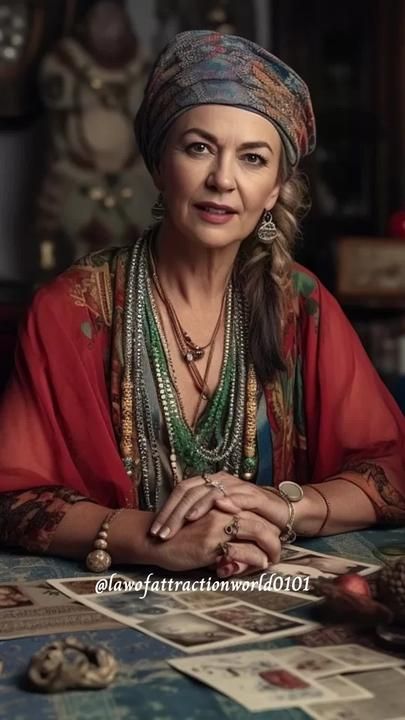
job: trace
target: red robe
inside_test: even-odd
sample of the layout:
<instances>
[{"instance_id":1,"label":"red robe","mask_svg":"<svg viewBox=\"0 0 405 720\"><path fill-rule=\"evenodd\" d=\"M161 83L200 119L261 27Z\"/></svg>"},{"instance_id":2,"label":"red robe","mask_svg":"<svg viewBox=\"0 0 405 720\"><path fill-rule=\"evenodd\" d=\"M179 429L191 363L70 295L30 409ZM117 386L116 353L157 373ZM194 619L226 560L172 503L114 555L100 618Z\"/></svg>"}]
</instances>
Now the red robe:
<instances>
[{"instance_id":1,"label":"red robe","mask_svg":"<svg viewBox=\"0 0 405 720\"><path fill-rule=\"evenodd\" d=\"M91 254L37 293L21 331L14 373L0 405L0 488L5 493L41 488L41 498L52 504L57 522L63 517L70 496L60 488L72 491L72 497L82 496L109 507L138 507L137 478L132 479L126 474L119 454L120 414L120 387L122 363L121 333L125 292L125 279L129 249ZM371 364L360 342L335 299L309 271L296 264L292 274L285 328L284 347L287 370L280 373L264 388L273 444L273 479L276 486L283 480L292 479L299 483L320 482L338 476L356 484L370 497L380 521L403 521L405 517L405 419ZM25 546L45 549L57 524L44 521L31 524L31 539L24 540ZM0 535L1 539L1 512L8 514L12 505L0 502ZM16 541L9 529L5 534L7 542ZM55 487L59 488L59 501L53 494Z\"/></svg>"}]
</instances>

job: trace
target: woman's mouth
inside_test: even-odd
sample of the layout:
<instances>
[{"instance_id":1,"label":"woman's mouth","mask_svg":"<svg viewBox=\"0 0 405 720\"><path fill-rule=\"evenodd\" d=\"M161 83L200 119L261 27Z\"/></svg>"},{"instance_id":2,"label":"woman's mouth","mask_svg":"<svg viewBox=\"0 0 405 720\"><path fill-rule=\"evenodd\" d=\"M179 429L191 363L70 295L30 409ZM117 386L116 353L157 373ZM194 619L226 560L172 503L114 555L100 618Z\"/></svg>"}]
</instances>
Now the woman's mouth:
<instances>
[{"instance_id":1,"label":"woman's mouth","mask_svg":"<svg viewBox=\"0 0 405 720\"><path fill-rule=\"evenodd\" d=\"M237 212L231 208L227 206L222 206L209 203L199 203L195 205L199 215L203 220L216 224L221 224L229 221Z\"/></svg>"}]
</instances>

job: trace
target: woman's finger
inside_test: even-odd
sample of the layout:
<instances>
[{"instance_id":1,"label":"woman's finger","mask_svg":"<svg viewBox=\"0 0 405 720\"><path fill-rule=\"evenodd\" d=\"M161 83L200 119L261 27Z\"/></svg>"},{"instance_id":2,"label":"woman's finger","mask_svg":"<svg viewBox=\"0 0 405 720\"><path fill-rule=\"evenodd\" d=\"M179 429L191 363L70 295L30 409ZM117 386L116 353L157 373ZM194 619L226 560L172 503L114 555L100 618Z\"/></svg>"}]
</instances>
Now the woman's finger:
<instances>
[{"instance_id":1,"label":"woman's finger","mask_svg":"<svg viewBox=\"0 0 405 720\"><path fill-rule=\"evenodd\" d=\"M198 478L192 479L196 481L192 486L189 480L180 482L174 489L168 499L155 518L149 531L154 535L158 535L162 537L161 533L169 524L169 519L179 506L186 507L185 513L190 508L190 496L193 496L192 504L200 497L207 493L207 487L200 477L200 481L198 484ZM187 483L187 487L185 484L182 483Z\"/></svg>"},{"instance_id":2,"label":"woman's finger","mask_svg":"<svg viewBox=\"0 0 405 720\"><path fill-rule=\"evenodd\" d=\"M238 505L234 503L232 499L224 496L217 490L214 493L215 487L212 492L208 494L200 500L195 503L186 516L186 520L194 521L198 519L208 512L212 507L216 507L227 513L237 514L241 509Z\"/></svg>"},{"instance_id":3,"label":"woman's finger","mask_svg":"<svg viewBox=\"0 0 405 720\"><path fill-rule=\"evenodd\" d=\"M246 505L250 504L246 501L246 495L239 493L233 493L226 496L221 495L217 494L215 497L215 507L223 511L235 513L247 509Z\"/></svg>"},{"instance_id":4,"label":"woman's finger","mask_svg":"<svg viewBox=\"0 0 405 720\"><path fill-rule=\"evenodd\" d=\"M275 526L259 517L254 513L244 512L239 515L239 526L235 540L253 541L266 555L270 559L272 563L278 562L280 557L281 547L279 536L279 529Z\"/></svg>"},{"instance_id":5,"label":"woman's finger","mask_svg":"<svg viewBox=\"0 0 405 720\"><path fill-rule=\"evenodd\" d=\"M228 545L227 552L225 556L227 562L232 563L245 564L248 566L253 566L254 568L261 569L267 568L270 562L269 558L264 551L255 544L246 542L241 543L235 542L230 542ZM220 557L217 558L219 561Z\"/></svg>"},{"instance_id":6,"label":"woman's finger","mask_svg":"<svg viewBox=\"0 0 405 720\"><path fill-rule=\"evenodd\" d=\"M209 510L213 508L215 503L214 492L219 492L214 488L205 486L200 486L188 491L179 502L171 514L167 519L157 534L162 539L172 538L183 526L187 521L187 516L191 508L197 503L203 503L205 511L202 515L206 514Z\"/></svg>"},{"instance_id":7,"label":"woman's finger","mask_svg":"<svg viewBox=\"0 0 405 720\"><path fill-rule=\"evenodd\" d=\"M259 568L255 566L251 566L246 563L236 562L232 562L217 568L217 575L222 578L235 576L242 577L248 577L260 571L263 571L263 568Z\"/></svg>"}]
</instances>

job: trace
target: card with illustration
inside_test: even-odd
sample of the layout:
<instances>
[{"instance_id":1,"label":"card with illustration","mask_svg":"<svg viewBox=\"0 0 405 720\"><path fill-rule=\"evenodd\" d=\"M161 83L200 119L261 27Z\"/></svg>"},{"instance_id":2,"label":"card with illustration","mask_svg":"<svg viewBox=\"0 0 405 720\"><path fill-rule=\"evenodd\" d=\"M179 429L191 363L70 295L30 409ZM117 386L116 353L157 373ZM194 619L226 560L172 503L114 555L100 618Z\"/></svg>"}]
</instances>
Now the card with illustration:
<instances>
[{"instance_id":1,"label":"card with illustration","mask_svg":"<svg viewBox=\"0 0 405 720\"><path fill-rule=\"evenodd\" d=\"M307 675L314 678L322 678L331 675L336 675L346 670L348 666L343 662L323 654L320 649L311 649L304 646L295 645L290 647L275 650L273 654L278 659L287 663L290 669L303 675Z\"/></svg>"},{"instance_id":2,"label":"card with illustration","mask_svg":"<svg viewBox=\"0 0 405 720\"><path fill-rule=\"evenodd\" d=\"M323 678L318 680L319 684L335 693L339 698L339 702L327 702L321 705L314 705L302 706L306 714L310 716L313 720L332 718L335 720L346 720L347 715L351 715L351 702L361 700L373 698L373 694L369 691L356 684L351 680L343 676L336 675L332 677ZM340 709L337 716L336 706L339 705Z\"/></svg>"},{"instance_id":3,"label":"card with illustration","mask_svg":"<svg viewBox=\"0 0 405 720\"><path fill-rule=\"evenodd\" d=\"M57 588L78 602L116 621L145 633L186 652L194 652L208 648L219 648L242 643L252 642L305 633L317 627L316 623L271 611L240 601L236 601L229 595L215 591L203 593L161 592L146 592L146 587L139 591L108 592L86 595L87 590L93 591L94 578L67 578L48 581L50 585ZM121 575L122 586L125 587L126 577Z\"/></svg>"},{"instance_id":4,"label":"card with illustration","mask_svg":"<svg viewBox=\"0 0 405 720\"><path fill-rule=\"evenodd\" d=\"M204 616L236 627L262 637L262 638L271 636L272 638L304 632L308 629L306 623L293 617L271 611L264 610L244 602L240 602L231 606L205 611Z\"/></svg>"},{"instance_id":5,"label":"card with illustration","mask_svg":"<svg viewBox=\"0 0 405 720\"><path fill-rule=\"evenodd\" d=\"M355 643L350 644L327 646L316 648L319 652L335 661L342 663L346 666L345 672L364 670L371 670L388 667L398 667L405 664L405 661L383 652L377 651Z\"/></svg>"},{"instance_id":6,"label":"card with illustration","mask_svg":"<svg viewBox=\"0 0 405 720\"><path fill-rule=\"evenodd\" d=\"M370 564L351 559L347 557L330 555L307 550L297 546L287 546L288 554L286 554L284 550L280 562L269 567L266 572L292 576L296 578L300 576L312 578L333 578L350 573L356 573L362 575L366 575L377 572L381 567L378 565Z\"/></svg>"},{"instance_id":7,"label":"card with illustration","mask_svg":"<svg viewBox=\"0 0 405 720\"><path fill-rule=\"evenodd\" d=\"M15 638L44 635L49 633L72 632L84 630L119 628L118 623L95 610L78 603L44 581L34 581L23 583L0 584L0 640Z\"/></svg>"},{"instance_id":8,"label":"card with illustration","mask_svg":"<svg viewBox=\"0 0 405 720\"><path fill-rule=\"evenodd\" d=\"M405 672L398 668L386 668L377 670L354 673L349 676L345 676L345 680L349 680L352 684L369 693L369 699L351 698L349 703L349 697L345 694L342 700L329 702L323 705L317 705L309 704L304 707L305 711L315 720L405 720ZM336 678L328 678L327 681L336 680ZM325 679L319 683L325 684Z\"/></svg>"},{"instance_id":9,"label":"card with illustration","mask_svg":"<svg viewBox=\"0 0 405 720\"><path fill-rule=\"evenodd\" d=\"M206 684L234 700L253 712L300 706L306 703L326 702L337 697L334 692L322 686L311 678L300 675L284 664L273 658L273 654L267 651L247 651L245 652L199 656L192 658L182 658L168 661L172 667Z\"/></svg>"}]
</instances>

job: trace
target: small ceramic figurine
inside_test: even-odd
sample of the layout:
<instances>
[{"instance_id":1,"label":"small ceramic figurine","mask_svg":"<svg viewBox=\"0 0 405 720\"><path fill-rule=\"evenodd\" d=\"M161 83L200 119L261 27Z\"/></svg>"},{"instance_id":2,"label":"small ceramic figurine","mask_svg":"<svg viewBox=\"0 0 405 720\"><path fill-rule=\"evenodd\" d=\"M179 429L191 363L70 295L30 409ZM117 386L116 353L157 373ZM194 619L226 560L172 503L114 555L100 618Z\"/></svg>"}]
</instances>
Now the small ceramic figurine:
<instances>
[{"instance_id":1,"label":"small ceramic figurine","mask_svg":"<svg viewBox=\"0 0 405 720\"><path fill-rule=\"evenodd\" d=\"M107 687L114 679L118 669L117 661L109 651L100 646L89 647L85 645L75 637L69 637L63 640L56 641L43 648L32 657L28 670L28 679L32 688L42 692L52 693L76 688L85 689L99 689Z\"/></svg>"}]
</instances>

